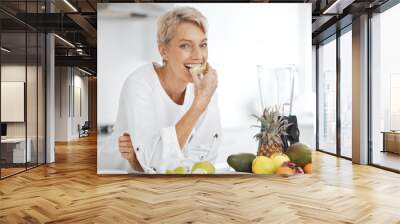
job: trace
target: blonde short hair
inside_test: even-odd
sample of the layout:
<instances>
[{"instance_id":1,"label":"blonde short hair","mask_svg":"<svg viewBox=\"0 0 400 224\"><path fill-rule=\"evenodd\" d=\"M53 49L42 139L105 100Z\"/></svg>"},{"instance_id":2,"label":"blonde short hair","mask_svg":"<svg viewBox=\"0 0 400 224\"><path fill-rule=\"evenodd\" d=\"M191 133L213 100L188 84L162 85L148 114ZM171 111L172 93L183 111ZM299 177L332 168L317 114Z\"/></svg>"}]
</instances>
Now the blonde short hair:
<instances>
[{"instance_id":1,"label":"blonde short hair","mask_svg":"<svg viewBox=\"0 0 400 224\"><path fill-rule=\"evenodd\" d=\"M167 12L158 18L158 22L157 41L160 43L168 44L173 37L174 32L175 33L177 28L180 23L187 22L192 23L196 25L201 28L204 33L207 34L207 20L201 12L194 8L190 7L177 7Z\"/></svg>"}]
</instances>

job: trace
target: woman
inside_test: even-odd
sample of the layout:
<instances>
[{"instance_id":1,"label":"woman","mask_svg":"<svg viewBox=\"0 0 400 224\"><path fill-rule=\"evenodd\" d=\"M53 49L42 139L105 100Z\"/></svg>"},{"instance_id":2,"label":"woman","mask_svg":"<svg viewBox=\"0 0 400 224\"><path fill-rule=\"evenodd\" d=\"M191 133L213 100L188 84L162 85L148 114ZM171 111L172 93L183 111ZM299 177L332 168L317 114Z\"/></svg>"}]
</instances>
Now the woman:
<instances>
[{"instance_id":1,"label":"woman","mask_svg":"<svg viewBox=\"0 0 400 224\"><path fill-rule=\"evenodd\" d=\"M124 84L120 98L119 110L115 129L125 134L119 137L119 150L123 158L127 160L134 171L149 173L165 173L167 169L174 169L180 166L184 166L189 170L193 163L204 160L215 162L220 141L221 131L219 112L215 91L217 87L217 73L208 63L207 29L206 18L196 9L188 7L173 8L159 18L157 35L159 51L163 60L163 66L154 63L143 66L130 75ZM190 71L191 67L207 65L207 70L203 72L203 77L192 75Z\"/></svg>"}]
</instances>

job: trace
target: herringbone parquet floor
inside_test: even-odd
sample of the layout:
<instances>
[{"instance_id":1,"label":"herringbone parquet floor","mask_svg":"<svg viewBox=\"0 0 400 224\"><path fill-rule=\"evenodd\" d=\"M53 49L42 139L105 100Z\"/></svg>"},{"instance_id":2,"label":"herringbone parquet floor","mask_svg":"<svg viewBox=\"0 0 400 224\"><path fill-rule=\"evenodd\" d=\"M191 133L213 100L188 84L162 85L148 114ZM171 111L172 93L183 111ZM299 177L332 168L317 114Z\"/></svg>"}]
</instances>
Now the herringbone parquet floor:
<instances>
[{"instance_id":1,"label":"herringbone parquet floor","mask_svg":"<svg viewBox=\"0 0 400 224\"><path fill-rule=\"evenodd\" d=\"M301 175L287 178L274 176L191 177L136 177L123 175L103 176L96 175L96 141L95 136L66 144L56 144L56 163L40 167L0 181L0 223L308 223L370 223L377 224L400 223L400 175L367 166L352 165L350 161L336 158L319 152L314 153L314 175Z\"/></svg>"}]
</instances>

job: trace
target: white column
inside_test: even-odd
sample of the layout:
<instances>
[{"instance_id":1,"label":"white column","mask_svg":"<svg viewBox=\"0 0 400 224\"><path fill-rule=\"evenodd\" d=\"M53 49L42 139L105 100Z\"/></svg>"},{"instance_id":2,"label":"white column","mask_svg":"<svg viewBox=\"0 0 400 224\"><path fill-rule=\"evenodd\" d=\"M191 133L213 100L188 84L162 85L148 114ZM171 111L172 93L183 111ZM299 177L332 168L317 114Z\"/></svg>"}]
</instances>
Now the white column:
<instances>
[{"instance_id":1,"label":"white column","mask_svg":"<svg viewBox=\"0 0 400 224\"><path fill-rule=\"evenodd\" d=\"M352 92L353 96L352 105L352 162L359 164L367 164L368 160L368 81L368 15L362 15L361 16L353 20L352 29L352 76Z\"/></svg>"},{"instance_id":2,"label":"white column","mask_svg":"<svg viewBox=\"0 0 400 224\"><path fill-rule=\"evenodd\" d=\"M47 89L46 96L46 132L46 163L51 163L55 161L55 147L54 143L55 127L55 54L54 50L55 46L54 39L54 34L46 34L46 59L47 63L46 72L46 91Z\"/></svg>"}]
</instances>

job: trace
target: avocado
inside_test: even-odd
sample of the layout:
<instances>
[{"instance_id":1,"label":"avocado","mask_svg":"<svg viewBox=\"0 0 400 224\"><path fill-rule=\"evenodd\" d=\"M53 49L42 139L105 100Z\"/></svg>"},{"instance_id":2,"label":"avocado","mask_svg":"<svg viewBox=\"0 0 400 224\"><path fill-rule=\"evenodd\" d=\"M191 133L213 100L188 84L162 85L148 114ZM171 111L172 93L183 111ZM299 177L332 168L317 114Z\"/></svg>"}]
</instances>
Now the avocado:
<instances>
[{"instance_id":1,"label":"avocado","mask_svg":"<svg viewBox=\"0 0 400 224\"><path fill-rule=\"evenodd\" d=\"M291 162L292 162L301 167L303 167L307 164L312 162L311 150L310 149L307 145L300 143L295 143L289 147L286 153L289 157Z\"/></svg>"},{"instance_id":2,"label":"avocado","mask_svg":"<svg viewBox=\"0 0 400 224\"><path fill-rule=\"evenodd\" d=\"M240 172L247 172L251 173L252 171L252 164L253 160L257 157L253 154L249 153L238 153L240 154L231 155L228 157L227 162L235 171Z\"/></svg>"}]
</instances>

